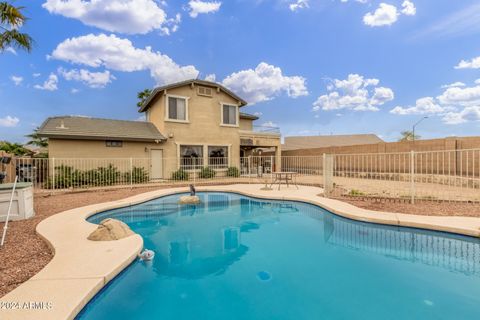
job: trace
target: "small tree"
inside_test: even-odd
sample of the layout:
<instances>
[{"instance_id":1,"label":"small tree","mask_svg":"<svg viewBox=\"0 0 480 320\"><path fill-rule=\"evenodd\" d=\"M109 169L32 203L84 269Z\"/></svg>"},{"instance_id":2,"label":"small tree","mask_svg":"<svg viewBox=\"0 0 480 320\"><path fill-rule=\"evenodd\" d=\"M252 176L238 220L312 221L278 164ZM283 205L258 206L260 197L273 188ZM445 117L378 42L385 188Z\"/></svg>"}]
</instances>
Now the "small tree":
<instances>
[{"instance_id":1,"label":"small tree","mask_svg":"<svg viewBox=\"0 0 480 320\"><path fill-rule=\"evenodd\" d=\"M25 144L27 145L31 145L36 146L41 148L45 148L48 147L48 139L46 138L39 137L38 134L39 128L37 127L32 133L26 136L27 137L31 139Z\"/></svg>"},{"instance_id":2,"label":"small tree","mask_svg":"<svg viewBox=\"0 0 480 320\"><path fill-rule=\"evenodd\" d=\"M417 140L421 138L421 136L416 134L414 135L412 131L406 130L401 132L401 136L398 141L410 141Z\"/></svg>"}]
</instances>

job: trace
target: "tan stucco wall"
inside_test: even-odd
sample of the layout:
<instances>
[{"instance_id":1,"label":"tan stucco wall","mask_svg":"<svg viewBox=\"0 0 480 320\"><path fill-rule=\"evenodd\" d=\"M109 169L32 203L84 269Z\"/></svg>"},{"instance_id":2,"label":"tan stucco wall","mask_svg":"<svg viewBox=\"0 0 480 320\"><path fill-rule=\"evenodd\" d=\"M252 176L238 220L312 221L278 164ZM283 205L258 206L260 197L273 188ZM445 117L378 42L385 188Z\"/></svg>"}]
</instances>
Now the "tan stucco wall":
<instances>
[{"instance_id":1,"label":"tan stucco wall","mask_svg":"<svg viewBox=\"0 0 480 320\"><path fill-rule=\"evenodd\" d=\"M165 177L169 178L172 172L178 169L180 145L203 145L204 165L208 165L208 146L228 146L230 166L240 167L240 136L246 131L252 131L252 120L244 119L238 119L239 125L234 127L221 125L222 106L221 102L237 106L241 103L220 90L212 89L212 97L197 95L198 86L185 86L168 90L165 94L159 93L146 113L148 121L153 123L168 140L157 145L153 143L131 142L124 141L122 148L107 148L104 141L66 140L60 140L50 139L49 153L50 157L63 158L150 158L149 149L163 149L164 164L163 168ZM166 99L170 95L188 98L188 122L174 122L166 120ZM254 136L255 145L270 146L280 146L280 136Z\"/></svg>"}]
</instances>

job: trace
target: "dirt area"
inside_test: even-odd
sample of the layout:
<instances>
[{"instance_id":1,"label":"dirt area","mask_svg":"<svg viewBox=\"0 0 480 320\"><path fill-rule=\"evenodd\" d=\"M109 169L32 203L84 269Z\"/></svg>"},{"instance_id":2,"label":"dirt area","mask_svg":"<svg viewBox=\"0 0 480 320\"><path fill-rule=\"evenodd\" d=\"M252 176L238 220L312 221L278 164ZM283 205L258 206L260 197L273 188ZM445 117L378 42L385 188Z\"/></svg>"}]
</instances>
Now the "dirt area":
<instances>
[{"instance_id":1,"label":"dirt area","mask_svg":"<svg viewBox=\"0 0 480 320\"><path fill-rule=\"evenodd\" d=\"M107 191L100 191L62 194L49 196L50 195L35 195L34 204L36 214L34 218L18 222L10 221L4 246L0 248L0 297L4 295L40 271L52 258L53 254L48 245L35 232L36 225L41 221L49 216L66 210L97 203L106 202L121 199L138 194L158 189L149 187L150 188L128 189L119 189ZM0 232L2 232L4 223L0 223Z\"/></svg>"},{"instance_id":2,"label":"dirt area","mask_svg":"<svg viewBox=\"0 0 480 320\"><path fill-rule=\"evenodd\" d=\"M459 216L480 217L480 203L454 202L418 201L413 205L407 201L403 201L391 199L373 199L360 197L360 198L340 196L335 198L337 199L349 203L358 207L375 211L381 211L419 215L452 216Z\"/></svg>"},{"instance_id":3,"label":"dirt area","mask_svg":"<svg viewBox=\"0 0 480 320\"><path fill-rule=\"evenodd\" d=\"M0 297L12 290L42 269L52 258L53 254L48 246L35 232L36 225L42 220L54 214L70 209L87 205L121 199L141 193L159 189L158 186L131 189L98 190L91 192L80 192L51 195L36 194L34 203L36 215L33 219L15 222L10 222L5 246L0 249ZM432 202L426 201L411 205L407 203L382 200L370 200L347 197L340 197L339 199L360 207L373 210L428 215L442 215L471 216L480 217L480 204L445 202ZM0 223L0 231L3 230L4 223Z\"/></svg>"}]
</instances>

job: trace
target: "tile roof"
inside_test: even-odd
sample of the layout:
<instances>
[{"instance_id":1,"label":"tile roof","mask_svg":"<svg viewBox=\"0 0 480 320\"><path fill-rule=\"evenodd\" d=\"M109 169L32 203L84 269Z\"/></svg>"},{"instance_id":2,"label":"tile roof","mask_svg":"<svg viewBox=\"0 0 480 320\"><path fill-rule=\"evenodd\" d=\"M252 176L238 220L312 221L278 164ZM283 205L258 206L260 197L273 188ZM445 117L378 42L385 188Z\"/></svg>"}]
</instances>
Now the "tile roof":
<instances>
[{"instance_id":1,"label":"tile roof","mask_svg":"<svg viewBox=\"0 0 480 320\"><path fill-rule=\"evenodd\" d=\"M40 127L38 133L40 137L67 139L90 139L97 140L116 139L128 141L160 141L166 139L153 124L149 122L135 121L118 120L95 118L76 116L59 116L48 118Z\"/></svg>"}]
</instances>

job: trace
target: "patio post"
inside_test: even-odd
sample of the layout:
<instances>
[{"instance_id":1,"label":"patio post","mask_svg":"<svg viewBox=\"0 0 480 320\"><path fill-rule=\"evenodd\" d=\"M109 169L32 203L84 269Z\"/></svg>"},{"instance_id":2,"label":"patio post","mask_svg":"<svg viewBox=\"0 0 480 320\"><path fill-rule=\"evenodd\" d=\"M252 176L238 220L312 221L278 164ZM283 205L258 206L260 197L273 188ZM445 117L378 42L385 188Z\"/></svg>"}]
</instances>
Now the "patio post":
<instances>
[{"instance_id":1,"label":"patio post","mask_svg":"<svg viewBox=\"0 0 480 320\"><path fill-rule=\"evenodd\" d=\"M251 182L251 156L249 155L247 159L248 159L248 169L249 185Z\"/></svg>"},{"instance_id":2,"label":"patio post","mask_svg":"<svg viewBox=\"0 0 480 320\"><path fill-rule=\"evenodd\" d=\"M55 170L56 172L55 165L55 158L52 158L52 180L53 190L55 190Z\"/></svg>"}]
</instances>

